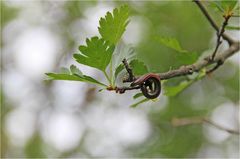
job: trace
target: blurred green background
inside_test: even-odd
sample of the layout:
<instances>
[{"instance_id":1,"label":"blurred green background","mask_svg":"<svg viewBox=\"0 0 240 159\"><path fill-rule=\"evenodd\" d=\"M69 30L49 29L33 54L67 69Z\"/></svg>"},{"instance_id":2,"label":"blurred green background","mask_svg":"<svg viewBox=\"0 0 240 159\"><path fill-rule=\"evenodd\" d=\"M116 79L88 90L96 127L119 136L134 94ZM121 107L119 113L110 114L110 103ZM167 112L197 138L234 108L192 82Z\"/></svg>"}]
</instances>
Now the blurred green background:
<instances>
[{"instance_id":1,"label":"blurred green background","mask_svg":"<svg viewBox=\"0 0 240 159\"><path fill-rule=\"evenodd\" d=\"M48 157L183 157L210 157L239 158L239 136L233 135L206 124L197 124L175 127L171 122L173 118L208 117L215 122L230 129L239 130L239 54L234 55L220 68L210 76L196 82L180 94L174 97L161 96L157 102L150 102L133 109L128 106L134 102L131 97L135 92L128 92L123 95L119 95L111 92L100 92L92 85L76 82L58 81L46 82L44 72L58 71L60 67L67 67L74 62L79 67L87 74L102 80L102 75L94 69L77 64L72 58L72 54L77 50L79 45L84 43L86 38L97 35L98 20L108 11L127 3L130 9L130 22L123 37L124 43L134 45L138 58L145 62L152 72L163 72L176 68L184 64L176 58L176 52L162 45L155 38L160 36L171 37L178 39L183 48L196 53L201 57L212 52L215 46L216 34L198 8L193 2L189 1L52 1L1 1L1 71L2 75L1 90L1 158L23 157ZM209 6L208 2L203 3L220 26L223 19L221 15ZM181 77L167 81L167 85L176 85L187 77ZM239 40L240 31L227 31L233 38ZM239 26L239 18L232 18L229 22ZM228 47L225 41L220 48L220 52Z\"/></svg>"}]
</instances>

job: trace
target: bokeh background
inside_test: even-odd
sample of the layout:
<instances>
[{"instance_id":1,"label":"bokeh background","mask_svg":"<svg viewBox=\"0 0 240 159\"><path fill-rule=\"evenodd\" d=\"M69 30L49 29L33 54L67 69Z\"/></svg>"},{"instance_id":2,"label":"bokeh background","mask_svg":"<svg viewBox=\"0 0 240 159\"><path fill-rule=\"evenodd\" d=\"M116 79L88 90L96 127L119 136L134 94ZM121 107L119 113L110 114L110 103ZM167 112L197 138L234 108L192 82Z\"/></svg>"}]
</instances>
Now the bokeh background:
<instances>
[{"instance_id":1,"label":"bokeh background","mask_svg":"<svg viewBox=\"0 0 240 159\"><path fill-rule=\"evenodd\" d=\"M197 82L175 97L169 97L161 95L158 101L143 104L134 109L128 106L134 102L132 95L137 92L128 92L122 95L104 91L100 92L94 86L79 82L59 81L46 82L44 72L58 71L60 67L67 67L73 64L77 65L84 73L103 80L102 74L96 70L79 64L72 59L72 55L78 48L79 44L84 44L87 37L98 35L98 20L108 11L123 4L128 4L130 8L130 22L123 37L123 41L134 46L138 58L145 62L151 71L162 72L182 65L175 56L176 52L163 46L155 40L155 36L168 36L177 38L185 49L196 52L201 56L211 53L215 47L216 34L198 8L193 2L181 1L42 1L1 1L1 118L1 157L46 157L50 158L55 157L210 157L239 158L239 136L233 135L206 124L195 124L176 127L171 124L172 118L182 118L207 116L213 121L227 128L239 130L239 53L230 58L224 65L211 75ZM223 19L221 15L205 3L209 11L219 25ZM235 39L239 39L240 35L239 31L225 31ZM169 84L174 85L186 77L182 77L169 80ZM239 26L239 18L231 18L230 23ZM225 41L219 50L227 48Z\"/></svg>"}]
</instances>

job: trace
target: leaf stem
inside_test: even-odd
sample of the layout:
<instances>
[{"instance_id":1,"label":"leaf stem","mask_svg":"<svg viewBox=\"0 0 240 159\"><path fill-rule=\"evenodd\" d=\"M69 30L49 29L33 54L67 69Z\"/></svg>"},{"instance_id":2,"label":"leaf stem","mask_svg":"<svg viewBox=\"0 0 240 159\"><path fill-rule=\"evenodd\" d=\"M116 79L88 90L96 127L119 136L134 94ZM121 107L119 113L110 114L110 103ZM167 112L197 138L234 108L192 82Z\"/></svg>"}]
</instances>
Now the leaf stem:
<instances>
[{"instance_id":1,"label":"leaf stem","mask_svg":"<svg viewBox=\"0 0 240 159\"><path fill-rule=\"evenodd\" d=\"M109 83L109 85L113 86L112 85L112 82L107 73L105 72L107 71L103 71L103 72Z\"/></svg>"},{"instance_id":2,"label":"leaf stem","mask_svg":"<svg viewBox=\"0 0 240 159\"><path fill-rule=\"evenodd\" d=\"M111 84L114 88L115 86L115 81L113 73L113 65L112 60L111 58L110 65L110 74Z\"/></svg>"}]
</instances>

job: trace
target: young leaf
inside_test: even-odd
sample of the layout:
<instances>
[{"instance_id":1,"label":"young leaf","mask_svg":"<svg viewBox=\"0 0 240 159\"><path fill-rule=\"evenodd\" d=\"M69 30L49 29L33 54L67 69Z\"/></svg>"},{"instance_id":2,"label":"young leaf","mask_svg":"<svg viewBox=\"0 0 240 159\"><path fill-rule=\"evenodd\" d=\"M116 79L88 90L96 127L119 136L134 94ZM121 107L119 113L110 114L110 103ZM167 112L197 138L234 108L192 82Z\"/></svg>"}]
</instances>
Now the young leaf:
<instances>
[{"instance_id":1,"label":"young leaf","mask_svg":"<svg viewBox=\"0 0 240 159\"><path fill-rule=\"evenodd\" d=\"M149 72L147 67L143 62L136 59L133 60L129 63L131 64L129 64L133 71L133 74L136 75L142 75Z\"/></svg>"},{"instance_id":2,"label":"young leaf","mask_svg":"<svg viewBox=\"0 0 240 159\"><path fill-rule=\"evenodd\" d=\"M138 101L138 102L131 105L129 106L133 108L134 108L141 104L146 102L150 100L151 99L145 98L142 100Z\"/></svg>"},{"instance_id":3,"label":"young leaf","mask_svg":"<svg viewBox=\"0 0 240 159\"><path fill-rule=\"evenodd\" d=\"M77 62L78 62L85 65L96 68L102 71L106 71L105 70L108 65L110 61L115 47L113 46L115 45L111 45L103 39L99 39L98 37L93 37L89 40L88 38L86 41L87 45L85 46L82 45L78 47L81 53L75 54L73 55Z\"/></svg>"},{"instance_id":4,"label":"young leaf","mask_svg":"<svg viewBox=\"0 0 240 159\"><path fill-rule=\"evenodd\" d=\"M63 80L78 81L84 81L83 78L79 77L75 75L60 73L46 73L47 77L48 76L47 80Z\"/></svg>"},{"instance_id":5,"label":"young leaf","mask_svg":"<svg viewBox=\"0 0 240 159\"><path fill-rule=\"evenodd\" d=\"M132 60L135 55L134 53L134 49L129 45L125 45L124 43L120 43L117 45L112 57L113 69L115 73L114 72L115 76L115 79L119 73L124 69L124 67L122 63L122 61L125 57L127 60L128 61Z\"/></svg>"},{"instance_id":6,"label":"young leaf","mask_svg":"<svg viewBox=\"0 0 240 159\"><path fill-rule=\"evenodd\" d=\"M184 50L181 46L177 39L176 38L166 37L156 37L156 40L162 44L162 45L166 45L165 46L175 50L179 52L187 52L187 50Z\"/></svg>"},{"instance_id":7,"label":"young leaf","mask_svg":"<svg viewBox=\"0 0 240 159\"><path fill-rule=\"evenodd\" d=\"M133 98L134 99L136 99L143 96L143 93L138 93L134 95Z\"/></svg>"},{"instance_id":8,"label":"young leaf","mask_svg":"<svg viewBox=\"0 0 240 159\"><path fill-rule=\"evenodd\" d=\"M81 76L84 74L74 65L71 65L70 68L72 74L75 74Z\"/></svg>"},{"instance_id":9,"label":"young leaf","mask_svg":"<svg viewBox=\"0 0 240 159\"><path fill-rule=\"evenodd\" d=\"M164 87L164 95L169 96L175 96L181 92L186 88L192 84L192 81L182 81L178 86L170 87Z\"/></svg>"},{"instance_id":10,"label":"young leaf","mask_svg":"<svg viewBox=\"0 0 240 159\"><path fill-rule=\"evenodd\" d=\"M85 82L95 84L97 85L106 87L106 85L100 82L93 78L82 74L82 73L76 66L72 65L71 64L70 70L66 68L64 68L64 72L56 73L46 73L46 74L48 77L47 81L48 80L61 80L78 81Z\"/></svg>"},{"instance_id":11,"label":"young leaf","mask_svg":"<svg viewBox=\"0 0 240 159\"><path fill-rule=\"evenodd\" d=\"M177 59L183 63L187 65L187 64L191 64L195 62L198 58L198 57L197 53L193 52L192 53L188 52L190 53L180 53L176 55L176 59Z\"/></svg>"},{"instance_id":12,"label":"young leaf","mask_svg":"<svg viewBox=\"0 0 240 159\"><path fill-rule=\"evenodd\" d=\"M237 3L239 1L235 0L225 0L223 1L212 1L210 2L210 6L216 10L217 10L223 13L223 12L227 13L232 12L235 10L237 10L237 7L234 6L238 6Z\"/></svg>"},{"instance_id":13,"label":"young leaf","mask_svg":"<svg viewBox=\"0 0 240 159\"><path fill-rule=\"evenodd\" d=\"M129 15L129 9L127 5L124 5L119 8L120 9L115 8L113 11L113 13L107 12L107 15L106 13L105 18L101 18L99 22L100 26L98 28L99 32L104 39L112 43L112 44L116 44L118 42L126 28L127 24L129 23L128 19Z\"/></svg>"},{"instance_id":14,"label":"young leaf","mask_svg":"<svg viewBox=\"0 0 240 159\"><path fill-rule=\"evenodd\" d=\"M98 85L101 86L107 87L106 86L106 85L102 83L91 77L85 75L81 76L75 75L64 74L50 73L46 73L46 74L49 78L46 80L62 80L77 81L85 82Z\"/></svg>"},{"instance_id":15,"label":"young leaf","mask_svg":"<svg viewBox=\"0 0 240 159\"><path fill-rule=\"evenodd\" d=\"M172 87L174 86L170 87L166 87L165 85L164 90L164 95L169 96L175 96L177 95L190 86L196 81L197 81L203 78L206 74L206 70L204 69L202 70L201 70L197 76L195 76L192 80L186 81L182 81L179 85Z\"/></svg>"},{"instance_id":16,"label":"young leaf","mask_svg":"<svg viewBox=\"0 0 240 159\"><path fill-rule=\"evenodd\" d=\"M217 11L224 12L224 10L221 5L219 1L211 1L209 2L211 7L215 10Z\"/></svg>"},{"instance_id":17,"label":"young leaf","mask_svg":"<svg viewBox=\"0 0 240 159\"><path fill-rule=\"evenodd\" d=\"M83 77L84 81L90 83L95 84L101 86L107 87L108 86L104 84L89 76L85 75L83 75Z\"/></svg>"},{"instance_id":18,"label":"young leaf","mask_svg":"<svg viewBox=\"0 0 240 159\"><path fill-rule=\"evenodd\" d=\"M122 65L122 62L124 58L128 60L126 61L128 61L132 60L135 55L133 47L129 46L131 45L126 45L122 42L120 42L116 47L112 57L113 67L115 70L121 63Z\"/></svg>"},{"instance_id":19,"label":"young leaf","mask_svg":"<svg viewBox=\"0 0 240 159\"><path fill-rule=\"evenodd\" d=\"M124 66L125 65L121 64L115 69L115 76L114 74L115 78L116 79L119 73L123 70L124 70Z\"/></svg>"},{"instance_id":20,"label":"young leaf","mask_svg":"<svg viewBox=\"0 0 240 159\"><path fill-rule=\"evenodd\" d=\"M41 137L37 132L36 134L34 134L26 144L24 148L25 150L26 159L27 158L45 158L47 157L45 153L44 153L42 149L44 144L44 143Z\"/></svg>"},{"instance_id":21,"label":"young leaf","mask_svg":"<svg viewBox=\"0 0 240 159\"><path fill-rule=\"evenodd\" d=\"M177 39L168 37L157 37L156 39L162 44L169 48L173 49L178 52L182 54L177 54L176 57L177 59L185 64L190 64L194 62L198 59L198 55L196 53L187 51L188 50L183 49Z\"/></svg>"},{"instance_id":22,"label":"young leaf","mask_svg":"<svg viewBox=\"0 0 240 159\"><path fill-rule=\"evenodd\" d=\"M62 67L61 69L60 67L60 72L64 74L71 74L70 70L68 68L64 67Z\"/></svg>"},{"instance_id":23,"label":"young leaf","mask_svg":"<svg viewBox=\"0 0 240 159\"><path fill-rule=\"evenodd\" d=\"M219 1L219 2L221 6L224 10L225 11L232 11L235 7L238 1L236 0L231 0L227 1L226 0L222 1Z\"/></svg>"}]
</instances>

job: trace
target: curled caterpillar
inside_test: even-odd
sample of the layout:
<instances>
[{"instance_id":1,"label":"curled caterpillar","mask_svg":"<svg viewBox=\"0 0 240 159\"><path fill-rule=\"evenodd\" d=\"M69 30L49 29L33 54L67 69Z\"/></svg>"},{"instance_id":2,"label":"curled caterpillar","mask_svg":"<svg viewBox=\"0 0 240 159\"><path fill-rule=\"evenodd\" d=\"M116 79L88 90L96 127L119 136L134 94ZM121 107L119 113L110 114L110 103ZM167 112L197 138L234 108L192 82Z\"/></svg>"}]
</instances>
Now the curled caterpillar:
<instances>
[{"instance_id":1,"label":"curled caterpillar","mask_svg":"<svg viewBox=\"0 0 240 159\"><path fill-rule=\"evenodd\" d=\"M130 85L133 86L139 85L143 94L146 98L152 99L156 98L160 95L161 91L161 85L160 78L157 74L151 73L144 75L139 78Z\"/></svg>"}]
</instances>

